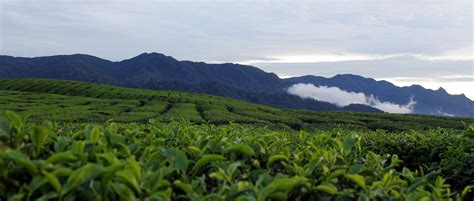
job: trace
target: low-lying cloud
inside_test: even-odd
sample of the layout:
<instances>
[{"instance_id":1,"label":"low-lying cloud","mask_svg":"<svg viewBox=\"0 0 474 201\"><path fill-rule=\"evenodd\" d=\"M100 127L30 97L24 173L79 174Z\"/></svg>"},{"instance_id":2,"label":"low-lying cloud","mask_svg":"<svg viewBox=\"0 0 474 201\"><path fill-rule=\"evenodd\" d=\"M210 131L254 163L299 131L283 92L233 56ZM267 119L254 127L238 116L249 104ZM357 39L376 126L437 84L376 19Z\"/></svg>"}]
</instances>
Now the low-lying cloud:
<instances>
[{"instance_id":1,"label":"low-lying cloud","mask_svg":"<svg viewBox=\"0 0 474 201\"><path fill-rule=\"evenodd\" d=\"M381 101L377 98L372 95L368 96L363 93L350 92L342 90L337 87L318 86L318 87L312 84L297 83L288 88L287 92L290 94L296 95L302 98L311 98L319 101L323 101L332 103L340 107L346 106L352 104L361 104L368 105L375 108L379 109L385 112L392 113L413 113L416 102L411 98L409 102L405 105L401 105L389 102L385 102Z\"/></svg>"}]
</instances>

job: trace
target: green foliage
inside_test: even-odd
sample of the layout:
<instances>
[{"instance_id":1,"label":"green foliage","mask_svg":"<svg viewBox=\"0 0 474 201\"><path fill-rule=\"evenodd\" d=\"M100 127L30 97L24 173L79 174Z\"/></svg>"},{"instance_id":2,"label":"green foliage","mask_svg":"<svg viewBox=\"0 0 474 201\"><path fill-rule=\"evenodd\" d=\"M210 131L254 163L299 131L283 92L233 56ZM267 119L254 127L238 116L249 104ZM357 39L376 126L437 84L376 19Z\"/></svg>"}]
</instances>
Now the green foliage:
<instances>
[{"instance_id":1,"label":"green foliage","mask_svg":"<svg viewBox=\"0 0 474 201\"><path fill-rule=\"evenodd\" d=\"M196 109L195 105L190 103L175 103L164 113L162 115L155 117L160 121L165 122L169 122L174 120L185 119L189 121L196 122L200 122L204 120L202 118Z\"/></svg>"},{"instance_id":2,"label":"green foliage","mask_svg":"<svg viewBox=\"0 0 474 201\"><path fill-rule=\"evenodd\" d=\"M255 153L253 149L247 145L243 144L234 144L225 149L225 152L235 152L243 154L250 156L255 156Z\"/></svg>"},{"instance_id":3,"label":"green foliage","mask_svg":"<svg viewBox=\"0 0 474 201\"><path fill-rule=\"evenodd\" d=\"M474 184L474 126L470 125L462 135L453 142L451 146L447 147L445 152L441 153L440 156L441 160L439 166L440 171L445 175L449 175L447 180L455 184L461 188L461 187Z\"/></svg>"},{"instance_id":4,"label":"green foliage","mask_svg":"<svg viewBox=\"0 0 474 201\"><path fill-rule=\"evenodd\" d=\"M394 133L386 132L363 132L346 130L310 132L276 131L263 128L233 124L220 126L205 124L198 125L185 121L162 123L154 121L146 124L128 123L117 124L109 122L99 125L56 124L51 122L37 123L25 123L10 112L3 120L0 136L0 199L34 200L39 199L72 200L280 200L428 200L471 199L472 179L470 158L448 158L454 153L472 157L473 127L456 135L452 131L432 130L425 133L409 132ZM446 149L440 149L442 158L431 158L423 160L402 161L405 149L395 149L396 146L406 146L403 141L420 141L434 145L418 144L411 149L439 146L436 136L448 144ZM453 170L449 163L459 164L466 163L464 171ZM459 184L449 178L463 178ZM383 139L395 144L383 143ZM415 168L407 168L408 163Z\"/></svg>"},{"instance_id":5,"label":"green foliage","mask_svg":"<svg viewBox=\"0 0 474 201\"><path fill-rule=\"evenodd\" d=\"M233 123L248 124L278 129L297 130L331 130L335 128L342 128L356 130L376 130L380 129L389 131L427 130L434 128L464 129L464 123L474 123L474 118L453 118L422 115L410 115L371 113L343 112L321 112L302 110L278 109L217 96L171 91L150 90L125 88L101 84L59 80L25 78L23 79L0 79L0 114L5 110L14 111L32 121L40 122L45 119L63 122L77 122L102 123L109 120L116 122L139 122L144 123L151 119L161 122L169 122L183 119L196 123L202 123L207 122L218 125ZM17 129L23 127L14 119L19 119L11 114L7 114L8 118ZM9 129L4 122L0 122L0 128Z\"/></svg>"},{"instance_id":6,"label":"green foliage","mask_svg":"<svg viewBox=\"0 0 474 201\"><path fill-rule=\"evenodd\" d=\"M178 92L131 89L98 84L56 80L34 79L0 79L0 199L21 200L119 200L356 200L424 200L471 199L474 180L474 126L464 131L465 123L474 123L473 118L453 118L418 115L403 115L347 112L321 112L301 110L278 109L215 96ZM20 116L26 117L30 123L25 123ZM54 124L44 119L60 122Z\"/></svg>"},{"instance_id":7,"label":"green foliage","mask_svg":"<svg viewBox=\"0 0 474 201\"><path fill-rule=\"evenodd\" d=\"M267 185L262 189L261 189L257 195L257 201L264 201L268 198L283 199L287 199L288 193L290 192L296 187L300 185L304 185L306 184L308 179L303 177L296 176L291 178L286 178L276 179Z\"/></svg>"}]
</instances>

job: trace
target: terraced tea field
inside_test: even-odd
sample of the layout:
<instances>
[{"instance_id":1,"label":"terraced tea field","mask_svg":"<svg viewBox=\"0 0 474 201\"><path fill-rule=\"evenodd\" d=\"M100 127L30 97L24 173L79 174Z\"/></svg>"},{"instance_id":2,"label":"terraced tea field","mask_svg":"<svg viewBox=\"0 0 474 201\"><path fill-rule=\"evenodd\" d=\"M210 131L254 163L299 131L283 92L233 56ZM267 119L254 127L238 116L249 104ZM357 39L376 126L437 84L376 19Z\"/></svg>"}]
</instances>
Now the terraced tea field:
<instances>
[{"instance_id":1,"label":"terraced tea field","mask_svg":"<svg viewBox=\"0 0 474 201\"><path fill-rule=\"evenodd\" d=\"M0 81L0 110L12 110L31 120L42 120L46 118L57 121L84 122L103 122L107 120L112 120L118 122L147 122L150 118L162 122L167 122L182 119L197 123L226 124L230 122L246 124L264 125L284 129L302 130L345 128L377 130L375 129L393 130L426 129L439 127L443 128L464 129L466 124L474 123L473 118L455 118L420 115L406 115L346 112L321 112L302 110L279 109L216 96L170 91L160 91L125 88L100 84L70 81L39 79L7 79Z\"/></svg>"}]
</instances>

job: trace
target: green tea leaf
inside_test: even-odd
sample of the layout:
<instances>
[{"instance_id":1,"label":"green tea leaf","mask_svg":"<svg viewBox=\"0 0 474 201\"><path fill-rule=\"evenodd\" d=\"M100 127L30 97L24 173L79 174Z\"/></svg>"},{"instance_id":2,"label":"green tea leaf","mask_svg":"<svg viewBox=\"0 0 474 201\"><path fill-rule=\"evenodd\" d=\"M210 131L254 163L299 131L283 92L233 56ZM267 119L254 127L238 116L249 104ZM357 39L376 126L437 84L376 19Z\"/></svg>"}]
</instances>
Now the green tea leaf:
<instances>
[{"instance_id":1,"label":"green tea leaf","mask_svg":"<svg viewBox=\"0 0 474 201\"><path fill-rule=\"evenodd\" d=\"M45 176L39 175L35 177L34 177L31 181L28 186L28 198L32 196L35 191L47 182L47 178L46 180Z\"/></svg>"},{"instance_id":2,"label":"green tea leaf","mask_svg":"<svg viewBox=\"0 0 474 201\"><path fill-rule=\"evenodd\" d=\"M356 142L357 138L353 135L349 135L351 136L347 136L344 140L343 145L344 152L350 152L354 146Z\"/></svg>"},{"instance_id":3,"label":"green tea leaf","mask_svg":"<svg viewBox=\"0 0 474 201\"><path fill-rule=\"evenodd\" d=\"M178 151L176 158L176 160L175 164L177 168L183 172L186 172L189 163L187 158L185 154L183 153L185 152Z\"/></svg>"},{"instance_id":4,"label":"green tea leaf","mask_svg":"<svg viewBox=\"0 0 474 201\"><path fill-rule=\"evenodd\" d=\"M235 152L244 154L248 156L255 156L255 153L253 149L247 145L243 144L235 144L228 147L228 148L223 151L227 152L231 152L231 153Z\"/></svg>"},{"instance_id":5,"label":"green tea leaf","mask_svg":"<svg viewBox=\"0 0 474 201\"><path fill-rule=\"evenodd\" d=\"M301 185L305 185L308 179L307 178L295 176L296 177L289 178L277 179L273 181L262 189L258 194L257 197L257 201L264 201L273 194L278 193L282 193L285 195L287 194L296 187Z\"/></svg>"},{"instance_id":6,"label":"green tea leaf","mask_svg":"<svg viewBox=\"0 0 474 201\"><path fill-rule=\"evenodd\" d=\"M31 136L31 139L34 146L39 149L40 148L42 147L49 135L49 130L45 127L41 126L37 126L33 128L33 132Z\"/></svg>"},{"instance_id":7,"label":"green tea leaf","mask_svg":"<svg viewBox=\"0 0 474 201\"><path fill-rule=\"evenodd\" d=\"M7 119L0 118L0 131L4 131L7 135L10 134L12 126L9 121L5 120Z\"/></svg>"},{"instance_id":8,"label":"green tea leaf","mask_svg":"<svg viewBox=\"0 0 474 201\"><path fill-rule=\"evenodd\" d=\"M136 177L135 174L134 170L130 168L126 169L125 169L116 173L116 176L122 180L119 181L121 181L131 188L135 190L137 193L141 193L141 190L139 186L138 179L140 179Z\"/></svg>"},{"instance_id":9,"label":"green tea leaf","mask_svg":"<svg viewBox=\"0 0 474 201\"><path fill-rule=\"evenodd\" d=\"M34 200L39 201L46 201L51 200L58 197L58 193L54 192L51 192L47 193L36 199Z\"/></svg>"},{"instance_id":10,"label":"green tea leaf","mask_svg":"<svg viewBox=\"0 0 474 201\"><path fill-rule=\"evenodd\" d=\"M269 166L273 164L274 162L279 161L287 161L289 160L287 156L280 154L274 154L276 155L272 155L269 159L267 163L267 166Z\"/></svg>"},{"instance_id":11,"label":"green tea leaf","mask_svg":"<svg viewBox=\"0 0 474 201\"><path fill-rule=\"evenodd\" d=\"M192 174L195 175L201 171L206 165L211 163L214 162L222 160L226 159L225 158L225 157L221 155L205 155L199 159L196 163L192 170Z\"/></svg>"},{"instance_id":12,"label":"green tea leaf","mask_svg":"<svg viewBox=\"0 0 474 201\"><path fill-rule=\"evenodd\" d=\"M72 154L74 153L67 151L69 152L60 152L52 154L46 161L46 163L56 164L63 163L72 162L78 159Z\"/></svg>"},{"instance_id":13,"label":"green tea leaf","mask_svg":"<svg viewBox=\"0 0 474 201\"><path fill-rule=\"evenodd\" d=\"M117 172L121 170L125 165L125 163L117 163L107 167L102 176L102 180L105 182L107 182L111 180L115 177Z\"/></svg>"},{"instance_id":14,"label":"green tea leaf","mask_svg":"<svg viewBox=\"0 0 474 201\"><path fill-rule=\"evenodd\" d=\"M15 113L11 111L7 110L5 113L7 117L7 118L13 126L14 127L18 130L20 130L23 125L23 123L20 117Z\"/></svg>"},{"instance_id":15,"label":"green tea leaf","mask_svg":"<svg viewBox=\"0 0 474 201\"><path fill-rule=\"evenodd\" d=\"M136 200L136 198L132 190L127 187L126 185L119 183L113 183L112 185L115 192L119 195L122 200L128 200L132 201Z\"/></svg>"},{"instance_id":16,"label":"green tea leaf","mask_svg":"<svg viewBox=\"0 0 474 201\"><path fill-rule=\"evenodd\" d=\"M182 172L186 172L189 162L185 153L180 150L176 148L168 148L170 149L165 150L165 155L170 162L171 163Z\"/></svg>"},{"instance_id":17,"label":"green tea leaf","mask_svg":"<svg viewBox=\"0 0 474 201\"><path fill-rule=\"evenodd\" d=\"M360 175L356 174L347 174L349 175L345 175L345 177L355 183L359 186L364 189L366 189L366 182L364 177Z\"/></svg>"},{"instance_id":18,"label":"green tea leaf","mask_svg":"<svg viewBox=\"0 0 474 201\"><path fill-rule=\"evenodd\" d=\"M133 171L135 178L140 179L141 177L141 168L138 163L135 159L135 157L133 156L128 159L128 163Z\"/></svg>"},{"instance_id":19,"label":"green tea leaf","mask_svg":"<svg viewBox=\"0 0 474 201\"><path fill-rule=\"evenodd\" d=\"M173 184L178 187L186 193L188 194L192 194L194 192L192 187L188 184L182 182L178 180L176 180Z\"/></svg>"},{"instance_id":20,"label":"green tea leaf","mask_svg":"<svg viewBox=\"0 0 474 201\"><path fill-rule=\"evenodd\" d=\"M326 183L328 182L324 183L323 183L315 187L314 189L318 191L321 191L328 194L333 195L337 194L338 190L337 187L330 183Z\"/></svg>"},{"instance_id":21,"label":"green tea leaf","mask_svg":"<svg viewBox=\"0 0 474 201\"><path fill-rule=\"evenodd\" d=\"M105 172L105 168L102 166L97 164L89 163L73 172L69 177L66 183L63 187L61 192L62 196L68 193L72 190L76 188L80 185L84 183L94 179L100 176Z\"/></svg>"},{"instance_id":22,"label":"green tea leaf","mask_svg":"<svg viewBox=\"0 0 474 201\"><path fill-rule=\"evenodd\" d=\"M61 184L56 176L52 174L45 172L42 173L46 176L45 177L49 183L53 186L56 191L56 192L60 192L61 188Z\"/></svg>"},{"instance_id":23,"label":"green tea leaf","mask_svg":"<svg viewBox=\"0 0 474 201\"><path fill-rule=\"evenodd\" d=\"M29 157L18 151L12 150L7 150L3 152L0 152L0 158L2 158L12 162L21 167L28 169L31 173L35 173L37 172L37 168L35 164L29 159Z\"/></svg>"},{"instance_id":24,"label":"green tea leaf","mask_svg":"<svg viewBox=\"0 0 474 201\"><path fill-rule=\"evenodd\" d=\"M354 164L356 165L352 165L352 166L347 173L350 174L356 174L360 172L361 172L361 171L363 167L363 165L361 164Z\"/></svg>"},{"instance_id":25,"label":"green tea leaf","mask_svg":"<svg viewBox=\"0 0 474 201\"><path fill-rule=\"evenodd\" d=\"M196 200L198 199L198 195L194 191L191 185L190 185L179 180L175 180L173 184L180 189L185 192L189 199L192 200Z\"/></svg>"},{"instance_id":26,"label":"green tea leaf","mask_svg":"<svg viewBox=\"0 0 474 201\"><path fill-rule=\"evenodd\" d=\"M94 127L91 132L90 135L90 141L94 143L97 143L99 138L101 134L100 130L98 128Z\"/></svg>"}]
</instances>

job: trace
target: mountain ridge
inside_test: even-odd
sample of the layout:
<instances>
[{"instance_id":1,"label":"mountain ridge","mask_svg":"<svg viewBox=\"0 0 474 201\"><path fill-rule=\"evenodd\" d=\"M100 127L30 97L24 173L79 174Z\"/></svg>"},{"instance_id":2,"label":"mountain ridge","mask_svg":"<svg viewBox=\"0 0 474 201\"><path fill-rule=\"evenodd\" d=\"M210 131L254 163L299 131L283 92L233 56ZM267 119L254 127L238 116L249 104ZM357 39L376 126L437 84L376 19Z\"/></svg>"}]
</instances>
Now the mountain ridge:
<instances>
[{"instance_id":1,"label":"mountain ridge","mask_svg":"<svg viewBox=\"0 0 474 201\"><path fill-rule=\"evenodd\" d=\"M212 64L184 60L180 61L172 57L159 53L145 53L119 61L112 61L85 54L46 56L30 58L26 57L0 56L0 78L17 78L26 77L60 79L103 83L129 87L155 89L163 89L165 85L167 90L190 90L241 99L262 104L268 104L273 106L300 109L314 109L313 103L322 105L320 101L312 100L305 104L293 104L305 100L296 96L287 97L286 89L296 83L308 83L318 86L336 87L342 90L372 95L383 101L399 104L406 104L413 96L417 102L414 113L441 115L446 114L460 116L474 116L474 102L464 95L450 95L444 89L433 90L414 85L407 87L399 87L387 81L378 81L374 79L350 74L339 74L330 78L311 75L281 79L276 74L267 72L253 66L230 63ZM223 84L222 91L212 91L213 88L218 88L216 83ZM364 110L373 111L368 105ZM182 83L175 86L170 83ZM214 87L208 83L214 83ZM234 94L233 97L228 94Z\"/></svg>"}]
</instances>

